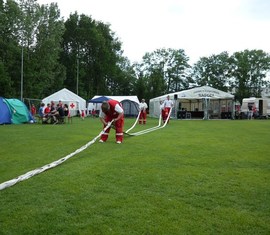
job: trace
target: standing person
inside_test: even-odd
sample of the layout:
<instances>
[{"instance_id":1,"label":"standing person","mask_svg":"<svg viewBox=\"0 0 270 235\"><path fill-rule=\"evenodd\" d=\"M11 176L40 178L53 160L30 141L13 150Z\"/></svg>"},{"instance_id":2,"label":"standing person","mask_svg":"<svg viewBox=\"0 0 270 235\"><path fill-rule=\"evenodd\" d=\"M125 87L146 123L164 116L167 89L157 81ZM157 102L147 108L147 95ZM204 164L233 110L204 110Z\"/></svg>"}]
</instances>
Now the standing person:
<instances>
[{"instance_id":1,"label":"standing person","mask_svg":"<svg viewBox=\"0 0 270 235\"><path fill-rule=\"evenodd\" d=\"M96 110L93 108L91 112L92 117L95 118L96 116Z\"/></svg>"},{"instance_id":2,"label":"standing person","mask_svg":"<svg viewBox=\"0 0 270 235\"><path fill-rule=\"evenodd\" d=\"M145 104L145 99L142 99L141 103L139 104L140 112L139 120L139 124L146 124L147 112L147 110L148 106L146 102Z\"/></svg>"},{"instance_id":3,"label":"standing person","mask_svg":"<svg viewBox=\"0 0 270 235\"><path fill-rule=\"evenodd\" d=\"M81 110L81 119L84 120L85 116L85 111L83 110Z\"/></svg>"},{"instance_id":4,"label":"standing person","mask_svg":"<svg viewBox=\"0 0 270 235\"><path fill-rule=\"evenodd\" d=\"M253 118L254 119L258 117L257 109L255 104L254 102L252 109L253 116L252 114Z\"/></svg>"},{"instance_id":5,"label":"standing person","mask_svg":"<svg viewBox=\"0 0 270 235\"><path fill-rule=\"evenodd\" d=\"M253 109L252 111L253 107L250 103L250 105L248 105L248 119L251 120L253 116Z\"/></svg>"},{"instance_id":6,"label":"standing person","mask_svg":"<svg viewBox=\"0 0 270 235\"><path fill-rule=\"evenodd\" d=\"M165 115L164 104L162 100L160 100L160 108L161 116L164 123L166 120Z\"/></svg>"},{"instance_id":7,"label":"standing person","mask_svg":"<svg viewBox=\"0 0 270 235\"><path fill-rule=\"evenodd\" d=\"M34 118L36 114L36 108L34 104L32 104L31 109L31 113Z\"/></svg>"},{"instance_id":8,"label":"standing person","mask_svg":"<svg viewBox=\"0 0 270 235\"><path fill-rule=\"evenodd\" d=\"M114 119L113 125L115 126L115 131L116 131L115 135L117 144L121 144L123 140L124 117L124 111L122 107L121 103L115 100L107 100L109 101L104 101L101 106L101 111L99 117L104 126L104 128L106 127L108 122L112 121ZM108 128L105 133L102 134L99 142L103 143L107 141L110 130L110 128Z\"/></svg>"},{"instance_id":9,"label":"standing person","mask_svg":"<svg viewBox=\"0 0 270 235\"><path fill-rule=\"evenodd\" d=\"M39 108L38 113L38 114L40 118L43 118L44 114L44 110L45 104L43 103L42 102Z\"/></svg>"},{"instance_id":10,"label":"standing person","mask_svg":"<svg viewBox=\"0 0 270 235\"><path fill-rule=\"evenodd\" d=\"M174 105L172 100L171 100L169 95L168 95L166 100L164 102L164 116L165 120L164 122L166 121L170 111L173 107ZM168 121L167 123L169 123L169 118Z\"/></svg>"}]
</instances>

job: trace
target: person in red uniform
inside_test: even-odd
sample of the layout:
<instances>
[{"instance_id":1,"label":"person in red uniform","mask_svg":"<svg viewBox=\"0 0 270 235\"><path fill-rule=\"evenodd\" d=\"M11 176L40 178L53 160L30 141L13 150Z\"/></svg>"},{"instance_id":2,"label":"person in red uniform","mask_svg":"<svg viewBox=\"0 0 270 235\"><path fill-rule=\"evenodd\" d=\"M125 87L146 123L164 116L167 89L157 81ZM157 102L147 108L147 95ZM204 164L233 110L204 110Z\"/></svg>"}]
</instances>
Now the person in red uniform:
<instances>
[{"instance_id":1,"label":"person in red uniform","mask_svg":"<svg viewBox=\"0 0 270 235\"><path fill-rule=\"evenodd\" d=\"M145 99L142 99L141 103L139 104L140 112L139 120L139 124L146 124L147 114L147 110L148 106L145 102Z\"/></svg>"},{"instance_id":2,"label":"person in red uniform","mask_svg":"<svg viewBox=\"0 0 270 235\"><path fill-rule=\"evenodd\" d=\"M121 103L115 100L107 100L109 101L104 101L101 106L101 111L99 117L105 128L110 121L114 120L113 124L115 128L116 134L116 142L117 144L121 144L123 140L124 117L124 111ZM109 133L111 128L108 128L101 136L100 142L102 143L107 141Z\"/></svg>"},{"instance_id":3,"label":"person in red uniform","mask_svg":"<svg viewBox=\"0 0 270 235\"><path fill-rule=\"evenodd\" d=\"M170 111L174 106L173 101L171 100L169 95L168 95L166 100L164 100L164 117L163 121L165 122L167 119ZM169 123L169 118L168 121L167 123Z\"/></svg>"}]
</instances>

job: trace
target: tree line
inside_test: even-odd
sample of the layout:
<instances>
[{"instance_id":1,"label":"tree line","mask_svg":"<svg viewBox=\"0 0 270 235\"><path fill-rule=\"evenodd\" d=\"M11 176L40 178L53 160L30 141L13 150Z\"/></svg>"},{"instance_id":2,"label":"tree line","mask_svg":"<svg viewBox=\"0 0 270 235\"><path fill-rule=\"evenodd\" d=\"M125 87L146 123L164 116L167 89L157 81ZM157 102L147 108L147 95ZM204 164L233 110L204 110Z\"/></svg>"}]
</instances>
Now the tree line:
<instances>
[{"instance_id":1,"label":"tree line","mask_svg":"<svg viewBox=\"0 0 270 235\"><path fill-rule=\"evenodd\" d=\"M137 95L139 99L144 98L148 100L154 97L183 90L197 86L208 85L223 91L233 93L238 101L251 96L260 97L263 87L270 86L266 78L270 68L270 55L262 50L255 49L236 52L230 55L225 51L219 54L200 58L194 65L190 66L188 57L183 49L162 48L154 51L145 53L141 62L131 63L128 58L123 56L122 44L115 32L110 29L110 25L94 19L84 14L71 13L66 20L60 15L60 10L55 2L48 5L38 4L36 0L0 0L0 96L7 97L41 99L65 87L87 100L95 95Z\"/></svg>"}]
</instances>

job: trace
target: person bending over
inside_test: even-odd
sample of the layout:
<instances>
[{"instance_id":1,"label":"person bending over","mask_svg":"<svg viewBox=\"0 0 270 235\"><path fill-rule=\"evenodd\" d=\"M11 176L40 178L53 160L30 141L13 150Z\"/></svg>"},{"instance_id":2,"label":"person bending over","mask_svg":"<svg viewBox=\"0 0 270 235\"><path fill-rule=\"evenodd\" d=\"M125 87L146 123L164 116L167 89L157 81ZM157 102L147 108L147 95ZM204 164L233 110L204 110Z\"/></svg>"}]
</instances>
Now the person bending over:
<instances>
[{"instance_id":1,"label":"person bending over","mask_svg":"<svg viewBox=\"0 0 270 235\"><path fill-rule=\"evenodd\" d=\"M115 133L116 143L120 145L123 141L123 137L124 119L124 111L121 103L115 100L107 100L109 101L104 101L101 106L101 111L99 116L102 123L103 123L104 129L110 121L114 120L113 124L111 125L115 127ZM111 128L108 128L101 136L100 142L102 143L107 141L109 133Z\"/></svg>"}]
</instances>

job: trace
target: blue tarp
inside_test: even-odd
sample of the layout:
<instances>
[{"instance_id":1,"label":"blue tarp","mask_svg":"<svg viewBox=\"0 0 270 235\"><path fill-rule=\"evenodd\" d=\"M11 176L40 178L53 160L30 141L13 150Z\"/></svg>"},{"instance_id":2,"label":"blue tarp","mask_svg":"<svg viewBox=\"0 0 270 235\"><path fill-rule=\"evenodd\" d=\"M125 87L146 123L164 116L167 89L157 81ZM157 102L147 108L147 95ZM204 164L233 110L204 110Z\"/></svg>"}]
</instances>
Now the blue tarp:
<instances>
[{"instance_id":1,"label":"blue tarp","mask_svg":"<svg viewBox=\"0 0 270 235\"><path fill-rule=\"evenodd\" d=\"M109 100L111 99L105 96L100 96L100 97L93 99L92 99L87 102L92 103L103 103L101 102Z\"/></svg>"}]
</instances>

